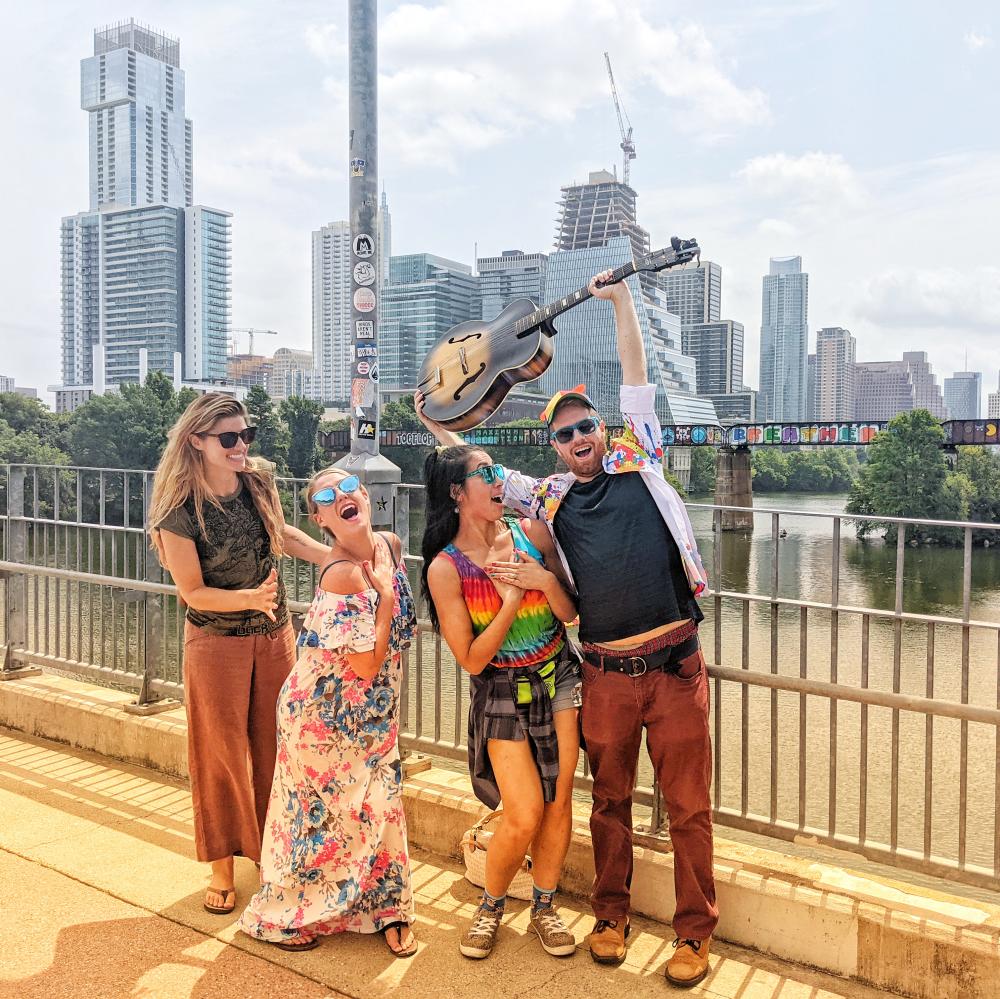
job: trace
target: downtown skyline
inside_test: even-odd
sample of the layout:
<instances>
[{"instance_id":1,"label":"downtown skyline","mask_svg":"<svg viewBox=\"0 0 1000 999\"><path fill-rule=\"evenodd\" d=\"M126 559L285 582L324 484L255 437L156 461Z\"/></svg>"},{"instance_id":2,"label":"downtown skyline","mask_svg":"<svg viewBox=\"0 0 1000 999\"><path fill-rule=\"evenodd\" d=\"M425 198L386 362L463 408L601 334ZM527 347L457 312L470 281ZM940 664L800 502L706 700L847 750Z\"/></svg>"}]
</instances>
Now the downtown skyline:
<instances>
[{"instance_id":1,"label":"downtown skyline","mask_svg":"<svg viewBox=\"0 0 1000 999\"><path fill-rule=\"evenodd\" d=\"M767 47L796 54L825 37L835 51L848 40L844 21L863 17L856 4L818 3L803 14L781 5L740 14L731 4L707 4L700 24L684 26L652 4L638 4L580 51L556 53L531 94L514 85L504 110L483 88L505 78L501 58L515 42L462 3L381 5L381 178L393 199L395 253L428 252L468 262L513 247L550 253L553 190L618 164L617 131L600 55L608 47L635 132L639 156L632 166L641 220L656 247L673 235L695 235L727 275L723 312L746 327L746 383L757 385L761 279L770 256L801 254L810 273L810 339L823 326L845 326L857 336L859 361L899 357L904 349L926 349L940 378L966 365L953 355L956 339L969 346L968 367L996 381L990 338L1000 327L1000 274L984 222L1000 218L991 176L1000 158L992 137L968 127L996 99L997 55L983 7L954 11L946 20L921 6L906 38L915 52L939 33L955 71L928 82L906 77L913 102L928 112L963 93L968 107L938 121L932 137L912 129L914 108L898 102L890 119L883 114L893 95L853 106L846 131L843 106L869 71L860 55L844 56L858 79L809 83L808 95L829 125L803 120L802 96L783 92L764 58ZM181 36L197 133L195 202L224 204L233 210L233 324L277 329L270 347L308 348L310 341L310 232L346 213L346 24L316 4L295 4L275 23L251 6L223 30L223 11L180 4L167 21L147 3L122 12ZM58 220L86 199L86 124L78 110L80 40L103 18L66 9L66 16L45 26L46 58L5 67L27 83L40 182L49 194L13 204L11 224L20 237L16 255L8 245L3 271L19 290L0 319L0 336L8 346L5 374L42 389L58 380ZM641 63L650 43L640 27L675 54L674 82ZM446 78L469 73L485 51L491 56L448 107ZM222 85L246 53L260 70L235 88ZM580 2L572 31L602 24L599 6ZM433 71L444 42L432 36L444 23L452 42L448 71ZM543 14L552 25L569 24L566 6L556 3ZM413 111L420 94L436 103L437 113ZM747 30L738 50L732 39L740 23ZM34 72L44 72L45 86L31 87ZM296 73L280 74L295 53ZM32 11L14 15L30 28Z\"/></svg>"}]
</instances>

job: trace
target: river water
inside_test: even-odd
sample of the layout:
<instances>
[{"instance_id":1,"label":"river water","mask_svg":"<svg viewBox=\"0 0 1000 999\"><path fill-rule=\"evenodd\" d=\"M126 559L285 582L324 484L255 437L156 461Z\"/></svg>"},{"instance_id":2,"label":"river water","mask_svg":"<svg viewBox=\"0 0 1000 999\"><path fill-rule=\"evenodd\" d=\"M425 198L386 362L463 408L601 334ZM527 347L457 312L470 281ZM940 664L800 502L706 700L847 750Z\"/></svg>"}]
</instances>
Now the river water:
<instances>
[{"instance_id":1,"label":"river water","mask_svg":"<svg viewBox=\"0 0 1000 999\"><path fill-rule=\"evenodd\" d=\"M803 827L823 833L831 830L851 841L859 837L862 795L866 802L864 840L889 844L894 820L899 849L922 853L927 825L932 855L958 859L963 725L944 717L933 721L931 766L926 770L927 724L924 714L899 712L840 701L836 709L836 737L831 741L831 703L822 697L806 697L802 716L799 695L716 681L712 689L718 769L714 793L719 807L739 814L743 809L742 774L746 774L746 813L799 826L800 786L804 786ZM772 510L794 510L780 516L780 529L788 533L778 543L778 597L831 603L833 519L804 514L843 513L846 495L785 494L755 497L754 531L748 534L723 534L721 587L712 579L712 589L770 596L773 570ZM862 614L840 610L835 663L831 654L831 612L809 609L803 638L801 610L792 606L778 610L774 645L777 673L860 686L864 675ZM998 759L994 728L969 722L966 746L966 862L973 866L993 867ZM703 600L702 642L708 661L768 673L772 667L772 622L769 602L751 603L745 621L743 600L722 600L721 649L715 647L714 599ZM904 612L961 618L963 550L936 546L905 548L903 606ZM896 548L879 540L858 541L849 522L842 523L839 606L894 610ZM455 742L464 741L465 684L446 649L436 669L433 639L423 640L421 732ZM970 628L967 700L988 707L997 707L1000 660L997 631ZM962 697L962 628L938 623L933 629L933 697L956 701ZM973 551L970 616L973 621L1000 623L1000 547ZM928 695L928 626L923 623L904 623L900 636L899 691L920 696ZM892 621L869 618L867 686L884 691L894 690L894 629ZM706 569L712 574L715 553L711 510L690 510ZM414 687L410 688L408 730L417 731L419 711ZM413 510L411 549L418 550L422 522L420 510ZM652 774L643 759L638 782L648 786ZM893 773L893 725L898 731L898 763ZM930 774L930 808L925 820L925 794ZM867 740L862 738L862 713L867 715ZM831 824L831 779L836 783Z\"/></svg>"}]
</instances>

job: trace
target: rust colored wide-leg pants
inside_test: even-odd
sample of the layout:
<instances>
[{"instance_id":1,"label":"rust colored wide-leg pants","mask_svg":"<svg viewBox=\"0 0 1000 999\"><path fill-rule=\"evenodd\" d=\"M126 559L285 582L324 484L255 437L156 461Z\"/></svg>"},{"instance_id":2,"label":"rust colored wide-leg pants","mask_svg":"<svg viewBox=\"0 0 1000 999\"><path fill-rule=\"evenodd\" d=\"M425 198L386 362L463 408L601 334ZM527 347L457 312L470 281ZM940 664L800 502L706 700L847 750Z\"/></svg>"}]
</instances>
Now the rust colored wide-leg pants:
<instances>
[{"instance_id":1,"label":"rust colored wide-leg pants","mask_svg":"<svg viewBox=\"0 0 1000 999\"><path fill-rule=\"evenodd\" d=\"M276 760L276 706L278 694L295 661L295 645L290 623L269 635L239 636L217 636L188 623L185 627L184 666L185 704L188 723L188 766L192 792L197 860L209 862L239 855L259 862L265 819Z\"/></svg>"}]
</instances>

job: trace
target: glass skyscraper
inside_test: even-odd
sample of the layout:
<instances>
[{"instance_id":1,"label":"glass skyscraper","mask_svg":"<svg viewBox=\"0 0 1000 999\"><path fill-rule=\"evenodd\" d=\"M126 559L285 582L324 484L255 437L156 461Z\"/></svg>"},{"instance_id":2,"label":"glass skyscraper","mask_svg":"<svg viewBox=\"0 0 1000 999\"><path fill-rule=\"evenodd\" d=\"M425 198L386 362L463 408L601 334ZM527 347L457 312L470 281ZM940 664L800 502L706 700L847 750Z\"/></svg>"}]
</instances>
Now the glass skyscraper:
<instances>
[{"instance_id":1,"label":"glass skyscraper","mask_svg":"<svg viewBox=\"0 0 1000 999\"><path fill-rule=\"evenodd\" d=\"M506 306L518 299L529 298L537 305L544 305L547 256L542 253L526 254L519 250L504 250L500 256L477 258L482 318L486 322L495 319Z\"/></svg>"},{"instance_id":2,"label":"glass skyscraper","mask_svg":"<svg viewBox=\"0 0 1000 999\"><path fill-rule=\"evenodd\" d=\"M558 333L554 341L555 352L551 365L538 381L538 386L545 395L583 383L604 419L611 425L620 424L619 391L622 379L612 305L606 302L591 299L554 319ZM681 352L680 320L666 309L663 293L644 294L636 275L627 279L635 302L647 358L647 378L657 386L656 409L661 420L666 423L716 422L712 403L695 397L696 363ZM549 256L546 278L546 299L557 300L587 285L596 272L620 266L632 259L632 245L627 235L611 238L605 246L555 252Z\"/></svg>"},{"instance_id":3,"label":"glass skyscraper","mask_svg":"<svg viewBox=\"0 0 1000 999\"><path fill-rule=\"evenodd\" d=\"M981 410L981 388L982 376L980 372L954 372L953 377L946 377L943 382L944 400L950 419L964 419L979 420Z\"/></svg>"},{"instance_id":4,"label":"glass skyscraper","mask_svg":"<svg viewBox=\"0 0 1000 999\"><path fill-rule=\"evenodd\" d=\"M56 386L57 409L68 409L116 384L141 380L146 370L157 370L194 385L221 387L226 377L227 344L231 323L231 244L230 213L193 204L192 125L184 116L185 88L178 40L129 20L94 32L94 54L81 62L81 106L89 118L89 210L61 220L62 316L62 386Z\"/></svg>"},{"instance_id":5,"label":"glass skyscraper","mask_svg":"<svg viewBox=\"0 0 1000 999\"><path fill-rule=\"evenodd\" d=\"M379 376L381 388L413 391L416 386L418 372L426 354L443 333L460 322L480 318L479 285L469 266L430 254L411 254L391 257L389 263L389 281L383 292L380 317Z\"/></svg>"},{"instance_id":6,"label":"glass skyscraper","mask_svg":"<svg viewBox=\"0 0 1000 999\"><path fill-rule=\"evenodd\" d=\"M760 351L760 388L757 404L757 419L796 422L806 419L808 379L807 368L808 346L808 274L802 272L800 256L771 258L770 273L763 278L761 342Z\"/></svg>"}]
</instances>

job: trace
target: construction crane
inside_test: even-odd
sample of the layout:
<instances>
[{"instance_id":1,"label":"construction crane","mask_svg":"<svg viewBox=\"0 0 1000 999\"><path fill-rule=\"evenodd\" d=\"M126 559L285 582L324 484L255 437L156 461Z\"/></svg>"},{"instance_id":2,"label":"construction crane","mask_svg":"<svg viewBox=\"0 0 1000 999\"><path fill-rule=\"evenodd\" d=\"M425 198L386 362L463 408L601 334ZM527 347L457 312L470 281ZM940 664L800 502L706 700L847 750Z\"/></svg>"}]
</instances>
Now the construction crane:
<instances>
[{"instance_id":1,"label":"construction crane","mask_svg":"<svg viewBox=\"0 0 1000 999\"><path fill-rule=\"evenodd\" d=\"M613 74L608 52L604 53L614 103L617 115L620 132L622 139L620 144L623 154L623 160L622 179L624 184L629 185L630 161L636 158L636 151L632 137L633 129L626 113L621 105Z\"/></svg>"},{"instance_id":2,"label":"construction crane","mask_svg":"<svg viewBox=\"0 0 1000 999\"><path fill-rule=\"evenodd\" d=\"M231 334L244 333L248 334L249 342L248 354L253 355L254 351L254 336L257 334L278 335L276 331L270 329L240 328L234 327L230 329ZM236 345L236 338L234 334L231 338L231 354L237 354Z\"/></svg>"}]
</instances>

